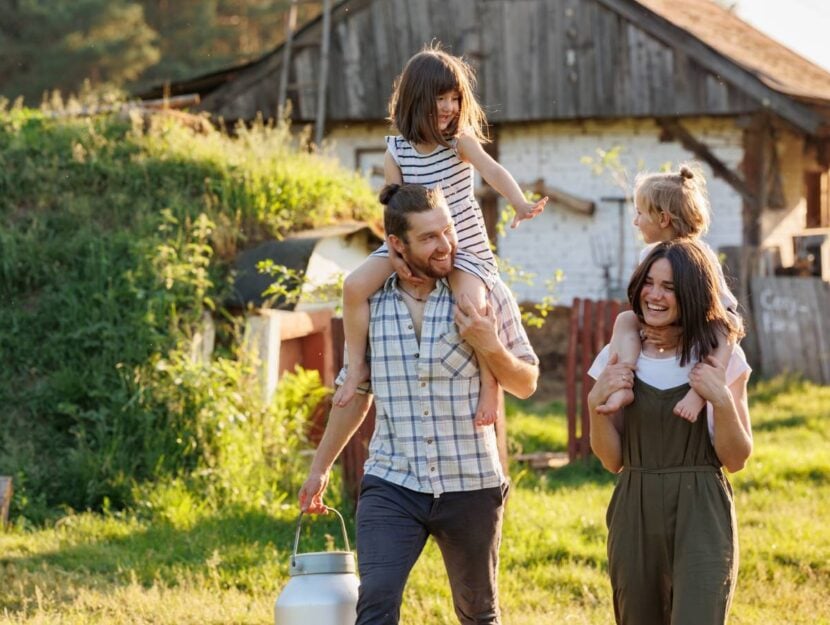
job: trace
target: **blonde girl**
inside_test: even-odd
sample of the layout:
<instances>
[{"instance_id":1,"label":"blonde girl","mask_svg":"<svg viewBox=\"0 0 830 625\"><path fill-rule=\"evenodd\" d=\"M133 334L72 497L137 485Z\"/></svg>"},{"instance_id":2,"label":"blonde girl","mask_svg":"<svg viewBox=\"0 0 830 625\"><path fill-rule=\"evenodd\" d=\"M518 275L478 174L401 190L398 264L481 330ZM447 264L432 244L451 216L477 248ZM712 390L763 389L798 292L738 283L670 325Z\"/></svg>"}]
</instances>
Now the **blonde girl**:
<instances>
[{"instance_id":1,"label":"blonde girl","mask_svg":"<svg viewBox=\"0 0 830 625\"><path fill-rule=\"evenodd\" d=\"M468 300L482 312L486 309L485 293L498 278L495 260L487 238L483 216L474 196L474 170L510 203L516 211L512 226L541 214L548 198L528 203L513 177L484 151L482 143L487 142L486 117L474 94L475 78L471 67L461 58L448 54L437 46L428 46L409 60L394 86L388 107L389 119L401 135L386 137L387 149L384 166L386 184L414 183L431 188L440 187L451 211L458 238L458 245L449 282L456 301ZM384 245L347 277L344 287L344 331L348 355L348 373L333 402L342 406L350 401L360 383L369 377L366 353L370 297L394 271L407 282L401 286L402 296L419 299L418 281L403 261ZM498 387L492 374L482 365L480 398L476 416L477 425L490 425L497 419Z\"/></svg>"},{"instance_id":2,"label":"blonde girl","mask_svg":"<svg viewBox=\"0 0 830 625\"><path fill-rule=\"evenodd\" d=\"M718 271L719 293L723 307L735 317L737 312L737 301L726 283L716 254L700 237L707 231L710 223L710 209L706 191L706 182L699 167L684 163L677 172L640 174L635 181L635 215L633 223L639 230L647 245L640 257L641 262L659 242L683 239L696 241L705 251ZM641 352L643 338L653 341L659 347L664 344L673 344L674 340L666 334L680 334L679 325L660 330L643 325L633 312L629 311L617 316L610 346L611 353L616 353L620 363L635 364ZM675 414L691 422L695 422L706 403L692 388L674 407ZM630 389L621 389L611 394L598 411L608 415L633 402L634 396ZM722 335L712 356L724 366L728 363L734 347L734 342Z\"/></svg>"}]
</instances>

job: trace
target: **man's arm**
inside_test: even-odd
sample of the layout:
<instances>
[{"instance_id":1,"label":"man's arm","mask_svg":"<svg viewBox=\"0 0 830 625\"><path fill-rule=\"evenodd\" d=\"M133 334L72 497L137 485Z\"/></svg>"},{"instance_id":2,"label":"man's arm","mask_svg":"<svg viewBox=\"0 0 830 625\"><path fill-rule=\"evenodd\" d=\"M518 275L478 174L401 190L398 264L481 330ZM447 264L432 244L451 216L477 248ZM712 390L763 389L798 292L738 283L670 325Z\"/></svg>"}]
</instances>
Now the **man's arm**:
<instances>
[{"instance_id":1,"label":"man's arm","mask_svg":"<svg viewBox=\"0 0 830 625\"><path fill-rule=\"evenodd\" d=\"M495 315L491 305L487 306L486 314L480 314L468 299L464 297L464 301L458 303L456 310L455 319L460 335L475 351L478 357L485 359L488 366L504 390L522 399L527 398L535 392L539 373L537 365L521 359L510 352L500 340L497 332Z\"/></svg>"},{"instance_id":2,"label":"man's arm","mask_svg":"<svg viewBox=\"0 0 830 625\"><path fill-rule=\"evenodd\" d=\"M347 443L366 417L372 400L372 395L357 392L349 403L342 407L335 405L333 406L322 438L314 456L308 477L298 493L299 504L302 511L317 514L326 512L321 498L327 486L332 465Z\"/></svg>"}]
</instances>

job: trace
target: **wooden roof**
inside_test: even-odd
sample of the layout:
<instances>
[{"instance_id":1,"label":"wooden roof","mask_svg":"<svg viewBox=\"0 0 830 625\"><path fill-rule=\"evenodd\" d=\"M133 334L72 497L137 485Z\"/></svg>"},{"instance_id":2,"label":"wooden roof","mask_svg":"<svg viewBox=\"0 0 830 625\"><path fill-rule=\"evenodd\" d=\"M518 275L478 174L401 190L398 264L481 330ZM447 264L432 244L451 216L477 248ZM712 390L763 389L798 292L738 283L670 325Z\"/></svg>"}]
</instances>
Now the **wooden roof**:
<instances>
[{"instance_id":1,"label":"wooden roof","mask_svg":"<svg viewBox=\"0 0 830 625\"><path fill-rule=\"evenodd\" d=\"M451 52L464 55L477 68L479 94L492 123L570 119L736 115L768 109L809 134L819 133L825 112L830 111L830 75L708 0L343 0L332 8L332 34L326 120L334 123L383 120L392 83L409 57L432 39L439 39ZM210 88L203 92L202 108L227 119L252 119L258 112L273 117L277 107L277 87L281 73L282 49L278 48L256 62L171 86L172 95L200 86ZM307 23L296 35L289 80L298 85L314 85L319 58L320 18ZM289 92L296 121L312 121L316 110L315 87L305 86Z\"/></svg>"},{"instance_id":2,"label":"wooden roof","mask_svg":"<svg viewBox=\"0 0 830 625\"><path fill-rule=\"evenodd\" d=\"M779 42L769 37L742 20L734 13L709 0L639 0L639 2L676 25L692 34L728 58L758 76L761 81L777 91L801 98L830 101L830 72L806 59Z\"/></svg>"}]
</instances>

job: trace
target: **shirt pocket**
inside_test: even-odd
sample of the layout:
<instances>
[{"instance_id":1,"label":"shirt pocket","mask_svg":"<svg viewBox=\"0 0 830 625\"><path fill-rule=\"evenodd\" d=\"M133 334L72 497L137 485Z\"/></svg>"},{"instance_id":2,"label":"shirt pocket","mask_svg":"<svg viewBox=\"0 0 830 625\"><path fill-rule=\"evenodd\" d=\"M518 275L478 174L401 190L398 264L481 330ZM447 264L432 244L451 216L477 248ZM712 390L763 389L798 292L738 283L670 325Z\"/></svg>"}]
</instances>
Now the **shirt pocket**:
<instances>
[{"instance_id":1,"label":"shirt pocket","mask_svg":"<svg viewBox=\"0 0 830 625\"><path fill-rule=\"evenodd\" d=\"M457 331L451 331L440 337L437 349L437 356L443 370L451 378L471 378L479 374L479 370L476 358L473 350L460 336Z\"/></svg>"}]
</instances>

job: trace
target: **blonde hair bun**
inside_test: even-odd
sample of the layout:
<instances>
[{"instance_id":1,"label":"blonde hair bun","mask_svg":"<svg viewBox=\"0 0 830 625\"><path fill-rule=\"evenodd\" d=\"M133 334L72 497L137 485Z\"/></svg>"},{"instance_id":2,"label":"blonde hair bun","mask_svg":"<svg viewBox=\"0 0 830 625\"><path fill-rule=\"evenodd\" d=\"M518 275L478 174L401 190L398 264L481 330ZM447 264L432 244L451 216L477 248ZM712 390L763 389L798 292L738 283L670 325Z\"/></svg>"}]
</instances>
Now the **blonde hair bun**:
<instances>
[{"instance_id":1,"label":"blonde hair bun","mask_svg":"<svg viewBox=\"0 0 830 625\"><path fill-rule=\"evenodd\" d=\"M682 165L679 170L679 174L682 178L687 179L694 179L694 171L689 167L685 165Z\"/></svg>"}]
</instances>

